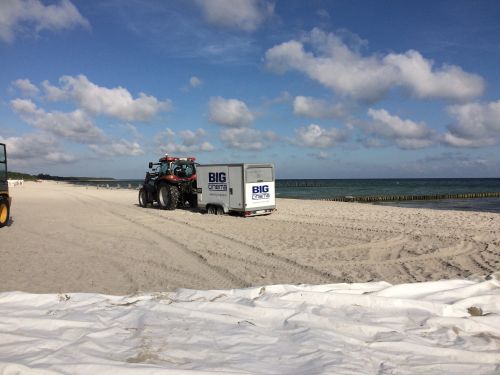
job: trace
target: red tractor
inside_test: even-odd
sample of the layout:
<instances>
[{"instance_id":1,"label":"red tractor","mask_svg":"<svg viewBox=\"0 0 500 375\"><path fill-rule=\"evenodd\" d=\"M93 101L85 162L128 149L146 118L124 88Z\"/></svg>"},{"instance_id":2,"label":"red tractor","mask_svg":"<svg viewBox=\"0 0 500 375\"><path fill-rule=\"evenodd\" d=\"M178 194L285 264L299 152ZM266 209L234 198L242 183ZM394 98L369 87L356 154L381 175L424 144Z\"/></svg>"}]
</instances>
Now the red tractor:
<instances>
[{"instance_id":1,"label":"red tractor","mask_svg":"<svg viewBox=\"0 0 500 375\"><path fill-rule=\"evenodd\" d=\"M143 185L139 192L139 203L141 207L147 207L157 202L160 209L173 210L180 206L196 207L197 203L196 168L195 157L182 158L166 155L156 163L149 162L149 167L150 171L147 172Z\"/></svg>"}]
</instances>

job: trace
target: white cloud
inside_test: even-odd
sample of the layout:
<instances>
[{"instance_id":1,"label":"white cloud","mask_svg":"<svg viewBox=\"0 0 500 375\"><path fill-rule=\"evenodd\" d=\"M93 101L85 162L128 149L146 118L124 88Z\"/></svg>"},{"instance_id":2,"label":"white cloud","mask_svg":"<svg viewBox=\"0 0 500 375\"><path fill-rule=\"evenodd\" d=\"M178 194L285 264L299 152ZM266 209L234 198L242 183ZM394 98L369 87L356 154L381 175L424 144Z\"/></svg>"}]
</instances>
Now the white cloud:
<instances>
[{"instance_id":1,"label":"white cloud","mask_svg":"<svg viewBox=\"0 0 500 375\"><path fill-rule=\"evenodd\" d=\"M255 117L254 113L248 109L247 105L242 101L235 99L225 99L221 97L211 97L209 103L209 120L214 123L228 127L220 131L220 138L226 147L233 149L254 151L263 149L269 141L274 141L278 139L275 133L268 131L262 131L250 128L250 126Z\"/></svg>"},{"instance_id":2,"label":"white cloud","mask_svg":"<svg viewBox=\"0 0 500 375\"><path fill-rule=\"evenodd\" d=\"M443 143L447 145L452 147L463 148L479 148L479 147L495 145L497 143L496 139L492 138L487 138L471 139L461 136L456 135L448 131L442 137Z\"/></svg>"},{"instance_id":3,"label":"white cloud","mask_svg":"<svg viewBox=\"0 0 500 375\"><path fill-rule=\"evenodd\" d=\"M38 0L2 0L0 3L0 40L7 42L12 42L15 38L16 33L33 29L37 33L43 30L49 30L54 31L74 28L77 27L90 28L90 24L87 19L82 16L74 5L68 0L62 0L58 3L49 5L44 5Z\"/></svg>"},{"instance_id":4,"label":"white cloud","mask_svg":"<svg viewBox=\"0 0 500 375\"><path fill-rule=\"evenodd\" d=\"M286 91L282 91L279 95L274 98L266 100L264 104L267 105L271 105L278 104L287 103L291 101L291 96L289 92L285 90Z\"/></svg>"},{"instance_id":5,"label":"white cloud","mask_svg":"<svg viewBox=\"0 0 500 375\"><path fill-rule=\"evenodd\" d=\"M347 110L345 106L339 103L332 104L324 100L312 98L313 97L297 96L293 102L293 108L294 114L299 116L311 118L341 118L347 115Z\"/></svg>"},{"instance_id":6,"label":"white cloud","mask_svg":"<svg viewBox=\"0 0 500 375\"><path fill-rule=\"evenodd\" d=\"M396 145L400 148L406 150L412 150L425 148L430 147L433 143L433 139L428 139L408 138L399 138L395 140Z\"/></svg>"},{"instance_id":7,"label":"white cloud","mask_svg":"<svg viewBox=\"0 0 500 375\"><path fill-rule=\"evenodd\" d=\"M69 97L68 93L64 90L56 86L51 85L49 81L46 80L42 82L42 86L45 93L45 98L50 101L64 101L69 99Z\"/></svg>"},{"instance_id":8,"label":"white cloud","mask_svg":"<svg viewBox=\"0 0 500 375\"><path fill-rule=\"evenodd\" d=\"M214 123L221 125L232 127L244 127L249 126L255 117L244 102L236 99L225 99L221 97L212 97L209 101L209 120Z\"/></svg>"},{"instance_id":9,"label":"white cloud","mask_svg":"<svg viewBox=\"0 0 500 375\"><path fill-rule=\"evenodd\" d=\"M89 145L89 148L98 155L103 157L126 156L137 156L145 154L143 150L139 143L135 142L131 142L124 139L119 140L104 144L93 144Z\"/></svg>"},{"instance_id":10,"label":"white cloud","mask_svg":"<svg viewBox=\"0 0 500 375\"><path fill-rule=\"evenodd\" d=\"M330 19L330 15L328 11L324 9L320 9L316 11L316 14L320 17L324 19Z\"/></svg>"},{"instance_id":11,"label":"white cloud","mask_svg":"<svg viewBox=\"0 0 500 375\"><path fill-rule=\"evenodd\" d=\"M179 135L183 142L186 146L190 146L194 145L198 143L199 139L205 136L206 136L206 133L203 129L199 128L194 132L190 130L184 130L179 132Z\"/></svg>"},{"instance_id":12,"label":"white cloud","mask_svg":"<svg viewBox=\"0 0 500 375\"><path fill-rule=\"evenodd\" d=\"M462 100L468 99L480 96L484 91L485 86L484 81L479 75L464 72L460 67L453 65L444 65L438 69L433 69L433 62L424 58L418 51L410 50L403 54L389 54L384 59L384 63L397 68L399 77L399 84L408 89L412 95L418 98L438 98Z\"/></svg>"},{"instance_id":13,"label":"white cloud","mask_svg":"<svg viewBox=\"0 0 500 375\"><path fill-rule=\"evenodd\" d=\"M303 147L320 148L327 148L335 146L338 143L346 141L349 136L348 132L335 128L323 128L316 124L311 124L306 127L301 127L296 130L296 137L292 141L293 144Z\"/></svg>"},{"instance_id":14,"label":"white cloud","mask_svg":"<svg viewBox=\"0 0 500 375\"><path fill-rule=\"evenodd\" d=\"M199 86L203 83L201 79L195 76L191 76L193 77L190 77L189 84L192 88L195 88Z\"/></svg>"},{"instance_id":15,"label":"white cloud","mask_svg":"<svg viewBox=\"0 0 500 375\"><path fill-rule=\"evenodd\" d=\"M137 128L137 127L131 124L124 124L126 125L121 125L121 128L126 130L134 139L142 139L144 138Z\"/></svg>"},{"instance_id":16,"label":"white cloud","mask_svg":"<svg viewBox=\"0 0 500 375\"><path fill-rule=\"evenodd\" d=\"M316 153L311 153L307 155L313 157L316 159L319 160L328 160L330 156L329 154L323 151L320 151Z\"/></svg>"},{"instance_id":17,"label":"white cloud","mask_svg":"<svg viewBox=\"0 0 500 375\"><path fill-rule=\"evenodd\" d=\"M447 151L438 154L428 153L423 157L405 165L408 171L425 176L444 177L461 177L465 176L474 177L482 177L489 176L494 177L498 176L498 163L496 155L492 154L484 154L480 156L468 153L454 152Z\"/></svg>"},{"instance_id":18,"label":"white cloud","mask_svg":"<svg viewBox=\"0 0 500 375\"><path fill-rule=\"evenodd\" d=\"M188 130L184 130L177 133L168 128L164 131L156 136L156 143L161 153L177 154L200 152L210 152L216 150L212 144L205 140L207 134L205 130L200 128L195 131Z\"/></svg>"},{"instance_id":19,"label":"white cloud","mask_svg":"<svg viewBox=\"0 0 500 375\"><path fill-rule=\"evenodd\" d=\"M447 110L454 121L448 128L448 132L443 135L443 143L456 147L478 147L496 144L497 138L500 134L500 100L495 102L483 103L478 102L449 106Z\"/></svg>"},{"instance_id":20,"label":"white cloud","mask_svg":"<svg viewBox=\"0 0 500 375\"><path fill-rule=\"evenodd\" d=\"M348 45L341 36L333 33L326 33L318 29L314 29L302 41L292 40L273 47L266 52L265 60L269 69L279 72L284 72L288 70L296 70L302 72L312 79L339 94L350 96L356 99L371 101L379 100L393 88L400 87L406 90L413 96L419 98L437 98L457 100L463 100L472 98L482 95L485 87L484 80L478 75L465 72L458 66L446 65L436 68L432 61L425 59L419 52L411 50L403 54L392 53L385 56L379 54L363 56L360 51L360 47L367 42L351 36L354 41L352 45ZM310 51L306 51L306 46L310 46Z\"/></svg>"},{"instance_id":21,"label":"white cloud","mask_svg":"<svg viewBox=\"0 0 500 375\"><path fill-rule=\"evenodd\" d=\"M379 136L387 140L394 141L399 148L406 149L415 149L429 147L433 142L435 134L424 122L416 122L406 119L402 119L398 116L392 115L385 109L374 109L370 108L367 113L375 122L369 126L368 131L372 134Z\"/></svg>"},{"instance_id":22,"label":"white cloud","mask_svg":"<svg viewBox=\"0 0 500 375\"><path fill-rule=\"evenodd\" d=\"M204 152L211 152L215 150L214 146L209 142L205 141L197 145L187 146L182 144L178 144L171 142L166 143L162 146L162 150L166 150L169 154L174 153L174 154L178 153L183 154L183 153Z\"/></svg>"},{"instance_id":23,"label":"white cloud","mask_svg":"<svg viewBox=\"0 0 500 375\"><path fill-rule=\"evenodd\" d=\"M275 133L268 131L261 131L249 128L230 128L221 130L220 137L225 146L229 148L242 150L255 151L261 150L265 148L267 142L274 141L278 139Z\"/></svg>"},{"instance_id":24,"label":"white cloud","mask_svg":"<svg viewBox=\"0 0 500 375\"><path fill-rule=\"evenodd\" d=\"M14 165L23 166L31 166L39 164L52 163L68 163L76 161L76 157L63 151L56 138L44 133L32 133L23 136L4 138L0 136L0 142L7 145L9 160L13 162Z\"/></svg>"},{"instance_id":25,"label":"white cloud","mask_svg":"<svg viewBox=\"0 0 500 375\"><path fill-rule=\"evenodd\" d=\"M37 86L32 83L29 79L19 79L13 82L13 86L20 90L21 94L24 96L34 96L38 94L39 90Z\"/></svg>"},{"instance_id":26,"label":"white cloud","mask_svg":"<svg viewBox=\"0 0 500 375\"><path fill-rule=\"evenodd\" d=\"M90 113L98 115L101 114L117 118L128 121L146 121L151 119L160 112L171 110L171 103L169 100L161 101L154 97L140 93L138 98L134 99L130 92L126 89L121 87L111 88L102 87L95 84L88 80L86 76L82 75L75 76L77 77L67 76L60 77L60 87L50 85L50 83L46 81L42 84L45 90L47 99L55 101L68 100L73 100L82 109Z\"/></svg>"},{"instance_id":27,"label":"white cloud","mask_svg":"<svg viewBox=\"0 0 500 375\"><path fill-rule=\"evenodd\" d=\"M13 111L19 114L24 121L38 128L46 131L57 136L65 138L73 141L85 143L100 143L105 141L105 136L102 130L95 126L92 121L84 111L78 109L72 112L66 113L57 111L51 112L47 112L43 109L39 108L29 99L16 99L11 101L11 107Z\"/></svg>"},{"instance_id":28,"label":"white cloud","mask_svg":"<svg viewBox=\"0 0 500 375\"><path fill-rule=\"evenodd\" d=\"M270 2L262 0L196 0L196 2L201 9L206 21L214 25L247 31L248 32L256 30L268 17L272 16L274 9L274 4Z\"/></svg>"},{"instance_id":29,"label":"white cloud","mask_svg":"<svg viewBox=\"0 0 500 375\"><path fill-rule=\"evenodd\" d=\"M387 137L402 138L424 138L430 135L430 130L425 123L421 122L419 123L409 120L402 120L399 116L391 115L386 109L374 109L370 108L368 111L368 115L378 123L376 129L377 133Z\"/></svg>"},{"instance_id":30,"label":"white cloud","mask_svg":"<svg viewBox=\"0 0 500 375\"><path fill-rule=\"evenodd\" d=\"M382 141L378 138L369 137L369 138L360 139L363 145L368 148L380 148L385 146Z\"/></svg>"}]
</instances>

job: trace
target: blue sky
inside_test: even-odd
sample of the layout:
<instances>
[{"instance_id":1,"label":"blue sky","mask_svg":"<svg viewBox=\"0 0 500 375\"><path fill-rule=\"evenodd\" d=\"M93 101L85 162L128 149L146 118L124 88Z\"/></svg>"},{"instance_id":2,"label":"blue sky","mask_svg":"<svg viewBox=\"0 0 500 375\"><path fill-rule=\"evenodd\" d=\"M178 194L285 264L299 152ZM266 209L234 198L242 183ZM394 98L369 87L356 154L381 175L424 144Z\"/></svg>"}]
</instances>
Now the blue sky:
<instances>
[{"instance_id":1,"label":"blue sky","mask_svg":"<svg viewBox=\"0 0 500 375\"><path fill-rule=\"evenodd\" d=\"M142 178L148 162L166 153L197 157L199 162L275 162L279 178L500 177L500 26L498 1L427 1L419 2L369 1L297 1L237 0L145 1L9 0L0 2L0 141L8 145L10 168L19 171L65 175Z\"/></svg>"}]
</instances>

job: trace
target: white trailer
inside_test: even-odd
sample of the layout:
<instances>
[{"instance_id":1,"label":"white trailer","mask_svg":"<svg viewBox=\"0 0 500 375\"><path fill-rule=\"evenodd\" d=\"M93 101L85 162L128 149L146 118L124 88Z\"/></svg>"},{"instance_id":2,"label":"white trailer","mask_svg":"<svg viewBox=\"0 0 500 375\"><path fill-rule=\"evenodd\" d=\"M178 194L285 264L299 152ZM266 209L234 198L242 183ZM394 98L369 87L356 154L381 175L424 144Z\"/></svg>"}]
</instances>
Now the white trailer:
<instances>
[{"instance_id":1,"label":"white trailer","mask_svg":"<svg viewBox=\"0 0 500 375\"><path fill-rule=\"evenodd\" d=\"M197 202L200 209L212 214L237 213L246 216L250 216L270 214L276 209L275 196L275 170L273 164L259 164L239 163L237 164L220 164L198 165L196 169L197 179Z\"/></svg>"}]
</instances>

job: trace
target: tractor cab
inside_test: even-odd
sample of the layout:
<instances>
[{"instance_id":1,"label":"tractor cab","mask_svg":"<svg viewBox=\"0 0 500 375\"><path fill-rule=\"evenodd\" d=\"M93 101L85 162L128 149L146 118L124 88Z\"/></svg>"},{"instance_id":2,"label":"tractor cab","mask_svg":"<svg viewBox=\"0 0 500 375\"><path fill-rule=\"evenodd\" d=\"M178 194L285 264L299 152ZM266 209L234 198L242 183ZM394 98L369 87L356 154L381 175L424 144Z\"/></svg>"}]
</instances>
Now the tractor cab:
<instances>
[{"instance_id":1,"label":"tractor cab","mask_svg":"<svg viewBox=\"0 0 500 375\"><path fill-rule=\"evenodd\" d=\"M7 161L7 157L5 144L0 144L0 228L4 226L8 223L10 216L10 210L11 198L9 194L8 188Z\"/></svg>"},{"instance_id":2,"label":"tractor cab","mask_svg":"<svg viewBox=\"0 0 500 375\"><path fill-rule=\"evenodd\" d=\"M177 157L165 156L159 160L158 176L161 180L162 177L168 177L171 179L190 179L195 178L196 170L195 157L181 158Z\"/></svg>"}]
</instances>

